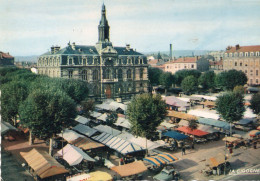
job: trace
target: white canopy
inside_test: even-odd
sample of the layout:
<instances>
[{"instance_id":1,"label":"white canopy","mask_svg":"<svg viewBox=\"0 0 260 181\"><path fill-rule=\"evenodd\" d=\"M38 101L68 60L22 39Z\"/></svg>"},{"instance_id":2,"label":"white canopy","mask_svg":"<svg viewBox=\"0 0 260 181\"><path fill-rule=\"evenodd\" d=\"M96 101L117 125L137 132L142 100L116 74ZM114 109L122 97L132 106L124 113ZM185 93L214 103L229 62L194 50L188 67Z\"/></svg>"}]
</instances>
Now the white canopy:
<instances>
[{"instance_id":1,"label":"white canopy","mask_svg":"<svg viewBox=\"0 0 260 181\"><path fill-rule=\"evenodd\" d=\"M89 127L90 126L82 125L84 124L79 124L77 125L72 129L79 132L89 137L90 137L98 131L94 129Z\"/></svg>"},{"instance_id":2,"label":"white canopy","mask_svg":"<svg viewBox=\"0 0 260 181\"><path fill-rule=\"evenodd\" d=\"M244 118L253 118L257 117L257 115L253 113L252 109L248 108L247 108L244 114Z\"/></svg>"},{"instance_id":3,"label":"white canopy","mask_svg":"<svg viewBox=\"0 0 260 181\"><path fill-rule=\"evenodd\" d=\"M63 159L67 161L70 166L76 165L78 164L84 159L88 161L96 162L95 161L95 160L88 155L79 148L73 145L68 144L56 153L60 154L58 155L63 155Z\"/></svg>"},{"instance_id":4,"label":"white canopy","mask_svg":"<svg viewBox=\"0 0 260 181\"><path fill-rule=\"evenodd\" d=\"M176 127L176 125L174 124L168 123L167 121L163 121L160 125L161 126L166 126L164 127L171 128Z\"/></svg>"},{"instance_id":5,"label":"white canopy","mask_svg":"<svg viewBox=\"0 0 260 181\"><path fill-rule=\"evenodd\" d=\"M120 117L119 116L117 120L115 124L114 122L115 125L130 129L131 125L128 119Z\"/></svg>"},{"instance_id":6,"label":"white canopy","mask_svg":"<svg viewBox=\"0 0 260 181\"><path fill-rule=\"evenodd\" d=\"M113 149L121 153L121 154L125 154L139 151L144 150L144 148L137 145L128 141L112 135L107 133L103 133L97 136L91 137L95 140L100 142L104 144L112 149Z\"/></svg>"},{"instance_id":7,"label":"white canopy","mask_svg":"<svg viewBox=\"0 0 260 181\"><path fill-rule=\"evenodd\" d=\"M206 100L215 101L217 100L217 97L213 96L199 95L190 95L193 97L197 97L202 98Z\"/></svg>"},{"instance_id":8,"label":"white canopy","mask_svg":"<svg viewBox=\"0 0 260 181\"><path fill-rule=\"evenodd\" d=\"M189 110L188 113L189 114L200 117L209 118L218 120L219 119L219 115L218 114L213 112L214 111L205 110L197 109L195 110Z\"/></svg>"},{"instance_id":9,"label":"white canopy","mask_svg":"<svg viewBox=\"0 0 260 181\"><path fill-rule=\"evenodd\" d=\"M6 133L7 131L12 130L18 130L16 128L9 123L4 121L1 121L1 135Z\"/></svg>"},{"instance_id":10,"label":"white canopy","mask_svg":"<svg viewBox=\"0 0 260 181\"><path fill-rule=\"evenodd\" d=\"M127 107L127 105L113 101L108 105L115 107L117 110L119 108L123 110L124 111L126 111Z\"/></svg>"},{"instance_id":11,"label":"white canopy","mask_svg":"<svg viewBox=\"0 0 260 181\"><path fill-rule=\"evenodd\" d=\"M189 121L185 120L181 120L178 124L180 126L188 126L189 125Z\"/></svg>"},{"instance_id":12,"label":"white canopy","mask_svg":"<svg viewBox=\"0 0 260 181\"><path fill-rule=\"evenodd\" d=\"M63 133L58 134L58 136L63 137L66 141L71 142L75 140L80 137L85 137L81 135L72 130L66 129L65 130Z\"/></svg>"},{"instance_id":13,"label":"white canopy","mask_svg":"<svg viewBox=\"0 0 260 181\"><path fill-rule=\"evenodd\" d=\"M78 115L75 120L76 121L82 124L85 124L89 122L91 120L82 116Z\"/></svg>"},{"instance_id":14,"label":"white canopy","mask_svg":"<svg viewBox=\"0 0 260 181\"><path fill-rule=\"evenodd\" d=\"M215 129L210 126L206 125L198 124L198 128L196 129L210 133L212 133L219 132L219 131Z\"/></svg>"},{"instance_id":15,"label":"white canopy","mask_svg":"<svg viewBox=\"0 0 260 181\"><path fill-rule=\"evenodd\" d=\"M125 132L117 136L118 137L123 139L140 146L144 148L146 148L146 138L140 137L136 137L133 135L129 133ZM151 140L147 140L147 148L148 150L152 150L159 147L164 146L164 144L162 144L150 141Z\"/></svg>"},{"instance_id":16,"label":"white canopy","mask_svg":"<svg viewBox=\"0 0 260 181\"><path fill-rule=\"evenodd\" d=\"M95 127L93 127L93 128L101 132L107 133L115 136L120 134L122 132L120 131L115 129L109 126L105 125L99 125Z\"/></svg>"},{"instance_id":17,"label":"white canopy","mask_svg":"<svg viewBox=\"0 0 260 181\"><path fill-rule=\"evenodd\" d=\"M179 99L186 102L190 102L190 98L184 97L176 97Z\"/></svg>"},{"instance_id":18,"label":"white canopy","mask_svg":"<svg viewBox=\"0 0 260 181\"><path fill-rule=\"evenodd\" d=\"M109 104L110 103L105 102L104 103L96 105L96 108L98 108L102 110L110 110L114 111L118 108L114 106Z\"/></svg>"},{"instance_id":19,"label":"white canopy","mask_svg":"<svg viewBox=\"0 0 260 181\"><path fill-rule=\"evenodd\" d=\"M91 116L95 118L96 118L102 115L103 114L95 111L94 111L89 115Z\"/></svg>"},{"instance_id":20,"label":"white canopy","mask_svg":"<svg viewBox=\"0 0 260 181\"><path fill-rule=\"evenodd\" d=\"M101 115L102 116L97 117L97 119L102 121L106 122L107 116L107 114L105 113Z\"/></svg>"}]
</instances>

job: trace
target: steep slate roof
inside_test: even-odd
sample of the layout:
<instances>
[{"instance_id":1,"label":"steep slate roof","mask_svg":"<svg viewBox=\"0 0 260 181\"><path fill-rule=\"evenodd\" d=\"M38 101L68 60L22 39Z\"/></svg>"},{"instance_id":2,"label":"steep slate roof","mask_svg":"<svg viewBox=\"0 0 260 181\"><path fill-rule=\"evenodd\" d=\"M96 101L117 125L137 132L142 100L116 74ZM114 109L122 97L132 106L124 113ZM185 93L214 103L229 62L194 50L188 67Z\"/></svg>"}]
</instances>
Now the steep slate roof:
<instances>
[{"instance_id":1,"label":"steep slate roof","mask_svg":"<svg viewBox=\"0 0 260 181\"><path fill-rule=\"evenodd\" d=\"M66 47L61 49L55 53L51 54L51 52L50 51L43 54L44 55L61 55L78 54L99 55L95 46L81 45L75 45L75 50L72 49L71 46L66 46ZM140 53L133 50L134 49L128 49L127 51L126 47L113 47L118 53L118 55L144 55Z\"/></svg>"},{"instance_id":2,"label":"steep slate roof","mask_svg":"<svg viewBox=\"0 0 260 181\"><path fill-rule=\"evenodd\" d=\"M256 45L252 46L239 46L239 47L237 50L236 47L232 47L225 52L227 53L242 52L255 52L260 51L260 45Z\"/></svg>"},{"instance_id":3,"label":"steep slate roof","mask_svg":"<svg viewBox=\"0 0 260 181\"><path fill-rule=\"evenodd\" d=\"M135 51L132 49L131 48L127 50L126 47L114 47L114 48L118 53L118 55L144 55L140 53Z\"/></svg>"},{"instance_id":4,"label":"steep slate roof","mask_svg":"<svg viewBox=\"0 0 260 181\"><path fill-rule=\"evenodd\" d=\"M58 52L51 54L51 52L47 52L42 55L57 55L64 54L62 55L77 54L85 54L98 55L98 53L95 46L78 45L75 45L75 50L72 49L71 46L67 46L64 48L59 50Z\"/></svg>"}]
</instances>

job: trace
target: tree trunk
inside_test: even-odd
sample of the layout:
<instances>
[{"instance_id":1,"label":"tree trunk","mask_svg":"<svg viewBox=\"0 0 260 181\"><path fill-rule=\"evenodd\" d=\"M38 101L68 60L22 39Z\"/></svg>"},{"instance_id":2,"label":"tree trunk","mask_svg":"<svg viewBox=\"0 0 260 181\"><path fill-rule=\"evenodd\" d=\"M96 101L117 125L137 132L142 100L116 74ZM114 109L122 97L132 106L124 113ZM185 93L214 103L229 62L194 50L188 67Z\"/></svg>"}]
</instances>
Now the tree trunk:
<instances>
[{"instance_id":1,"label":"tree trunk","mask_svg":"<svg viewBox=\"0 0 260 181\"><path fill-rule=\"evenodd\" d=\"M230 121L230 138L232 135L232 123Z\"/></svg>"},{"instance_id":2,"label":"tree trunk","mask_svg":"<svg viewBox=\"0 0 260 181\"><path fill-rule=\"evenodd\" d=\"M49 155L51 155L52 157L53 147L53 137L50 138L49 147Z\"/></svg>"},{"instance_id":3,"label":"tree trunk","mask_svg":"<svg viewBox=\"0 0 260 181\"><path fill-rule=\"evenodd\" d=\"M33 133L32 135L32 130L30 130L29 133L29 145L33 145L34 144Z\"/></svg>"},{"instance_id":4,"label":"tree trunk","mask_svg":"<svg viewBox=\"0 0 260 181\"><path fill-rule=\"evenodd\" d=\"M146 156L148 156L148 152L147 145L147 137L146 139Z\"/></svg>"}]
</instances>

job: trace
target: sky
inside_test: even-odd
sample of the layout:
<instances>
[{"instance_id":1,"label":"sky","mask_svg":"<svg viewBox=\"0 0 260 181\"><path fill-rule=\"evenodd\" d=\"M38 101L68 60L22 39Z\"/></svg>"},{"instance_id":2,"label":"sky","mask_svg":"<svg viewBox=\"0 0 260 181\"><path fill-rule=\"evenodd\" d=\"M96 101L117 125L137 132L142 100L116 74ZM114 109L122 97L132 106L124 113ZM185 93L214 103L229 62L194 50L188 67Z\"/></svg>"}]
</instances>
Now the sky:
<instances>
[{"instance_id":1,"label":"sky","mask_svg":"<svg viewBox=\"0 0 260 181\"><path fill-rule=\"evenodd\" d=\"M241 46L252 45L260 45L260 0L22 0L16 1L4 0L0 0L0 51L7 52L14 56L19 56L40 55L49 50L52 45L67 46L68 42L74 42L78 45L95 45L98 39L98 26L101 16L101 8L104 1L107 12L107 17L110 28L110 40L114 46L124 46L129 43L133 48L140 52L169 51L169 44L172 44L174 50L223 50L229 45L234 46L239 43Z\"/></svg>"}]
</instances>

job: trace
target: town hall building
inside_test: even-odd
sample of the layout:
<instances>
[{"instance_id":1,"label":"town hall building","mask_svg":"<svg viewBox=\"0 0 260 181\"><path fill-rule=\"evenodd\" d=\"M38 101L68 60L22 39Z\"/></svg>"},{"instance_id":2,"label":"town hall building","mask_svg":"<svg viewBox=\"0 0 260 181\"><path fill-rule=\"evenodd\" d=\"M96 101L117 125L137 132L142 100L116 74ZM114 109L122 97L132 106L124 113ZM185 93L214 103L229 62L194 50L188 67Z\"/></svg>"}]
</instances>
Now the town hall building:
<instances>
[{"instance_id":1,"label":"town hall building","mask_svg":"<svg viewBox=\"0 0 260 181\"><path fill-rule=\"evenodd\" d=\"M51 77L59 77L71 79L79 79L88 82L89 92L89 97L100 98L125 98L127 99L132 97L133 95L148 91L148 70L147 58L142 54L133 50L130 45L126 45L126 47L114 47L110 39L110 29L106 15L106 9L103 3L101 14L101 19L98 28L98 41L95 46L76 45L75 43L68 43L68 46L62 49L58 46L53 46L50 51L40 56L37 65L39 74L47 75Z\"/></svg>"}]
</instances>

